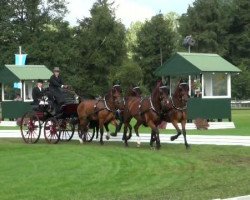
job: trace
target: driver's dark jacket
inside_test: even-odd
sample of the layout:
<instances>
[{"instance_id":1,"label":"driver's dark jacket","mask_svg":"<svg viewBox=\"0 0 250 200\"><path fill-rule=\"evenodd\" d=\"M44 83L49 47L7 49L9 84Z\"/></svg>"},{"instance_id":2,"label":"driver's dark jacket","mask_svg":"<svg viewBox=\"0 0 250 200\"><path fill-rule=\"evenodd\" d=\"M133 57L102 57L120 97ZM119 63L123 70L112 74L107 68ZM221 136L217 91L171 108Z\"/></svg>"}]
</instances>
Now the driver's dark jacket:
<instances>
[{"instance_id":1,"label":"driver's dark jacket","mask_svg":"<svg viewBox=\"0 0 250 200\"><path fill-rule=\"evenodd\" d=\"M64 99L62 94L61 87L63 84L63 82L60 76L56 77L57 76L53 75L50 77L49 84L49 90L51 93L55 98L57 102L58 103L60 104L64 102Z\"/></svg>"}]
</instances>

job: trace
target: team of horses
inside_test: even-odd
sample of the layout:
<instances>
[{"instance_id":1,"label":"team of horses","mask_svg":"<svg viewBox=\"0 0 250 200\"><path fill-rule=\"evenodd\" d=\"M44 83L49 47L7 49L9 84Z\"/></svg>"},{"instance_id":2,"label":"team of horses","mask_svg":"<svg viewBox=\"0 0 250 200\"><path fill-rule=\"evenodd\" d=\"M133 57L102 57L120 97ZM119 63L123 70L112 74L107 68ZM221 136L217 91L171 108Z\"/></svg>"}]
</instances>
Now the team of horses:
<instances>
[{"instance_id":1,"label":"team of horses","mask_svg":"<svg viewBox=\"0 0 250 200\"><path fill-rule=\"evenodd\" d=\"M108 126L109 123L115 124L116 129L112 136L115 136L120 131L122 123L124 124L123 139L126 147L128 146L128 142L132 135L132 127L130 124L131 119L133 118L137 121L133 128L137 136L137 145L140 145L139 127L142 125L147 126L151 128L151 134L150 145L153 149L156 142L156 150L161 148L159 132L159 126L163 121L172 123L178 133L171 137L171 141L176 140L182 133L183 135L186 148L190 145L187 143L185 126L187 119L187 103L189 96L189 88L188 84L180 80L172 96L170 93L170 89L160 81L159 81L149 97L142 98L140 87L134 87L129 89L123 98L121 85L114 85L103 98L90 100L85 100L80 103L77 110L79 121L79 127L83 137L88 131L90 123L94 122L98 125L97 136L98 138L98 129L100 132L100 144L103 144L104 127L107 132L107 140L110 136ZM120 124L117 123L117 117L119 118ZM181 129L179 128L178 123L181 123Z\"/></svg>"}]
</instances>

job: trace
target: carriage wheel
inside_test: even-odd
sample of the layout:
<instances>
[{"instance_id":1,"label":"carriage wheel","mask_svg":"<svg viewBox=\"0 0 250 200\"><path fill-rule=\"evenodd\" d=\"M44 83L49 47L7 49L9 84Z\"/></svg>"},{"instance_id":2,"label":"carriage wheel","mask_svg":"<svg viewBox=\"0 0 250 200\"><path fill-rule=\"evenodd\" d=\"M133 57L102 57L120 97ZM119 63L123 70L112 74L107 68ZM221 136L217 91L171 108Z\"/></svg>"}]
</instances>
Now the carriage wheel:
<instances>
[{"instance_id":1,"label":"carriage wheel","mask_svg":"<svg viewBox=\"0 0 250 200\"><path fill-rule=\"evenodd\" d=\"M62 120L59 122L60 126L60 140L63 141L70 141L72 138L74 134L75 130L75 125L72 123L70 123L70 119L65 119L67 120Z\"/></svg>"},{"instance_id":2,"label":"carriage wheel","mask_svg":"<svg viewBox=\"0 0 250 200\"><path fill-rule=\"evenodd\" d=\"M35 112L26 112L28 113L24 114L21 120L20 129L22 137L25 143L29 143L30 144L35 143L39 140L41 132L41 126L39 118L36 114Z\"/></svg>"},{"instance_id":3,"label":"carriage wheel","mask_svg":"<svg viewBox=\"0 0 250 200\"><path fill-rule=\"evenodd\" d=\"M58 142L60 138L60 133L59 128L60 130L59 124L56 118L52 117L50 118L49 118L45 121L44 128L44 136L47 143L54 144L58 143Z\"/></svg>"},{"instance_id":4,"label":"carriage wheel","mask_svg":"<svg viewBox=\"0 0 250 200\"><path fill-rule=\"evenodd\" d=\"M79 129L81 128L78 128L78 132L79 138L80 138L84 141L82 142L91 142L93 139L95 135L95 128L91 129L88 129L88 131L84 133L84 132Z\"/></svg>"}]
</instances>

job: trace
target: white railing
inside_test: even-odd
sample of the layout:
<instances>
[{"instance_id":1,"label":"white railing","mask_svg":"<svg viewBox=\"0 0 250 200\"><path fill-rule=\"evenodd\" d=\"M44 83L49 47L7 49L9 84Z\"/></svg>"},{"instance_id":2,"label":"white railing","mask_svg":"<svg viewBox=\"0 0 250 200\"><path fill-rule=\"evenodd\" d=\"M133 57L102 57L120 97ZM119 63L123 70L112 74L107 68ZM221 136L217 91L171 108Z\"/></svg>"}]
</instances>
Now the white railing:
<instances>
[{"instance_id":1,"label":"white railing","mask_svg":"<svg viewBox=\"0 0 250 200\"><path fill-rule=\"evenodd\" d=\"M231 103L231 107L234 108L250 108L250 100L237 100L239 101L235 100L232 100Z\"/></svg>"}]
</instances>

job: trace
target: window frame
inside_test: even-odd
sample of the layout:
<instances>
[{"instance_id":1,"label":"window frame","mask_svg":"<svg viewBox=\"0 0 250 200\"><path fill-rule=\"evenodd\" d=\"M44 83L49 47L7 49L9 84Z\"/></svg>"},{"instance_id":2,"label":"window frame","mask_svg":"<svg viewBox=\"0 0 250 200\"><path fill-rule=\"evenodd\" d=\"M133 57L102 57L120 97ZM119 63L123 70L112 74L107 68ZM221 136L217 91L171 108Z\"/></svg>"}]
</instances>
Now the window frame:
<instances>
[{"instance_id":1,"label":"window frame","mask_svg":"<svg viewBox=\"0 0 250 200\"><path fill-rule=\"evenodd\" d=\"M206 72L208 73L203 73L202 76L202 98L205 99L209 99L213 98L211 99L226 98L231 98L231 74L226 72L219 72L220 73L212 72ZM205 97L205 83L204 85L205 81L204 76L206 76L208 74L212 75L219 74L223 74L227 75L227 95L220 95L222 96L214 95L206 95ZM212 83L212 90L213 88L213 81Z\"/></svg>"}]
</instances>

